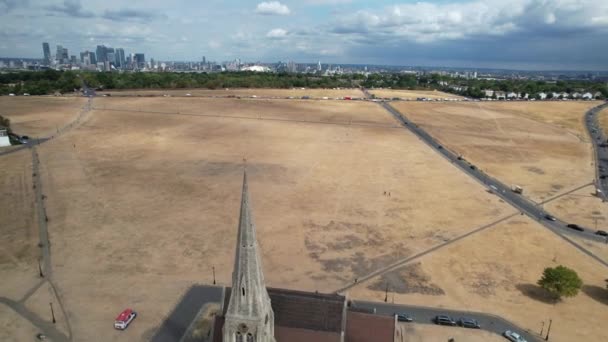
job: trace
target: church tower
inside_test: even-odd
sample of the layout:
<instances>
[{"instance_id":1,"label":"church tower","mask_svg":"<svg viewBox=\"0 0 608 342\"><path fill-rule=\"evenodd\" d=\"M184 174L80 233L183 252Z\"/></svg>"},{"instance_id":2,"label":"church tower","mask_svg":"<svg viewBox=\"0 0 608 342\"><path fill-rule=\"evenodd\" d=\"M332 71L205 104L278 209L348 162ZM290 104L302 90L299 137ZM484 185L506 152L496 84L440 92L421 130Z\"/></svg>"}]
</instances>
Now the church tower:
<instances>
[{"instance_id":1,"label":"church tower","mask_svg":"<svg viewBox=\"0 0 608 342\"><path fill-rule=\"evenodd\" d=\"M260 256L258 250L255 227L251 213L246 170L243 179L242 195L236 251L232 280L232 291L225 317L225 321L223 329L223 342L275 342L274 335L274 315L268 293L265 284Z\"/></svg>"}]
</instances>

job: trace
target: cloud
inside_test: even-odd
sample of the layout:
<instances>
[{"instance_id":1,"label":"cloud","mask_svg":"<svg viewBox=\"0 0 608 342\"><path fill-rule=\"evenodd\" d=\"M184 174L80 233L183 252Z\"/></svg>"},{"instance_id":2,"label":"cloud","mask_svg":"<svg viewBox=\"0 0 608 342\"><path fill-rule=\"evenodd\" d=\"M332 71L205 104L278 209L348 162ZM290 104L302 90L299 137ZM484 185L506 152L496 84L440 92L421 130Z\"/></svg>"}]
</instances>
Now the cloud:
<instances>
[{"instance_id":1,"label":"cloud","mask_svg":"<svg viewBox=\"0 0 608 342\"><path fill-rule=\"evenodd\" d=\"M8 13L9 12L18 7L22 6L27 5L28 1L29 0L0 0L0 14Z\"/></svg>"},{"instance_id":2,"label":"cloud","mask_svg":"<svg viewBox=\"0 0 608 342\"><path fill-rule=\"evenodd\" d=\"M608 15L608 2L598 3L592 0L571 1L567 0L514 0L507 2L499 0L473 1L459 3L436 3L421 2L391 6L379 11L362 10L351 14L341 15L330 28L330 32L337 34L359 36L367 40L386 39L421 42L432 42L446 40L458 40L475 39L480 36L498 37L513 34L530 34L540 36L560 34L582 34L588 29L602 27L608 31L608 26L600 19L602 15Z\"/></svg>"},{"instance_id":3,"label":"cloud","mask_svg":"<svg viewBox=\"0 0 608 342\"><path fill-rule=\"evenodd\" d=\"M255 13L263 15L289 15L290 11L288 7L284 5L277 1L271 1L269 2L262 2L258 4L256 8Z\"/></svg>"},{"instance_id":4,"label":"cloud","mask_svg":"<svg viewBox=\"0 0 608 342\"><path fill-rule=\"evenodd\" d=\"M309 4L316 5L330 5L341 4L350 3L353 1L351 0L306 0L305 2Z\"/></svg>"},{"instance_id":5,"label":"cloud","mask_svg":"<svg viewBox=\"0 0 608 342\"><path fill-rule=\"evenodd\" d=\"M288 33L285 29L280 28L276 28L271 30L266 34L266 37L273 39L281 39L286 37Z\"/></svg>"},{"instance_id":6,"label":"cloud","mask_svg":"<svg viewBox=\"0 0 608 342\"><path fill-rule=\"evenodd\" d=\"M121 9L117 10L106 10L102 16L102 17L106 19L115 21L132 20L149 20L159 18L166 18L166 15L158 13L152 11L131 9Z\"/></svg>"},{"instance_id":7,"label":"cloud","mask_svg":"<svg viewBox=\"0 0 608 342\"><path fill-rule=\"evenodd\" d=\"M45 8L53 13L72 17L81 18L90 18L96 16L92 12L83 10L82 6L79 0L64 0L61 5L50 5Z\"/></svg>"}]
</instances>

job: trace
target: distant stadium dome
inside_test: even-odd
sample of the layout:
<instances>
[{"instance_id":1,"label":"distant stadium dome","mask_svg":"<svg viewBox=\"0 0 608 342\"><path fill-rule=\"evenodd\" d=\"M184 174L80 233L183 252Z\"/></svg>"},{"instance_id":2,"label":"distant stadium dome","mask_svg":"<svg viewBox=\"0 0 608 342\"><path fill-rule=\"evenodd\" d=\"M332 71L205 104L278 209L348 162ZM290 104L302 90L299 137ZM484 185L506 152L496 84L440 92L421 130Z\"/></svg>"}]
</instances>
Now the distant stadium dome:
<instances>
[{"instance_id":1,"label":"distant stadium dome","mask_svg":"<svg viewBox=\"0 0 608 342\"><path fill-rule=\"evenodd\" d=\"M242 71L246 71L261 72L268 72L272 71L268 67L264 66L252 65L254 66L250 66L244 67L240 70Z\"/></svg>"}]
</instances>

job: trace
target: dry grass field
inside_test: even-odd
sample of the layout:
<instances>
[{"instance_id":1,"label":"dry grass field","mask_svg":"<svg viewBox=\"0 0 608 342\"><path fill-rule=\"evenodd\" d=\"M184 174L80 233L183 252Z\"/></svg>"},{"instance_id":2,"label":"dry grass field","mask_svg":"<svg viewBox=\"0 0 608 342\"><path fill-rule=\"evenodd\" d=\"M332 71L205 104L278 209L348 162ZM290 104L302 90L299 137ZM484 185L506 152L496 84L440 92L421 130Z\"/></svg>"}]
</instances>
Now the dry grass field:
<instances>
[{"instance_id":1,"label":"dry grass field","mask_svg":"<svg viewBox=\"0 0 608 342\"><path fill-rule=\"evenodd\" d=\"M369 91L370 93L382 98L389 98L398 97L404 99L415 99L421 97L434 99L457 98L463 98L460 96L456 95L439 91L410 90L386 89L370 89Z\"/></svg>"},{"instance_id":2,"label":"dry grass field","mask_svg":"<svg viewBox=\"0 0 608 342\"><path fill-rule=\"evenodd\" d=\"M523 187L525 195L536 201L545 200L563 192L591 182L594 178L594 172L592 148L584 128L582 118L585 111L599 103L595 102L503 102L481 103L410 103L402 102L393 104L399 110L430 133L446 146L460 154L486 172L508 184L517 184Z\"/></svg>"},{"instance_id":3,"label":"dry grass field","mask_svg":"<svg viewBox=\"0 0 608 342\"><path fill-rule=\"evenodd\" d=\"M78 115L79 109L83 107L87 98L77 97L56 97L46 96L40 97L36 96L24 97L23 96L15 97L0 96L0 115L10 118L13 131L21 135L27 135L33 137L43 137L53 134L67 122L73 119Z\"/></svg>"},{"instance_id":4,"label":"dry grass field","mask_svg":"<svg viewBox=\"0 0 608 342\"><path fill-rule=\"evenodd\" d=\"M376 283L384 284L389 280L395 295L395 302L495 313L529 330L538 332L543 321L553 320L551 341L606 341L608 334L603 325L604 317L608 316L608 292L605 288L606 269L589 257L574 249L563 240L524 216L518 216L487 230L428 255L398 270L371 280L352 289L350 293L351 297L382 301L384 297L384 289L377 289ZM585 284L578 296L555 303L547 299L536 283L545 267L553 267L560 264L575 269Z\"/></svg>"},{"instance_id":5,"label":"dry grass field","mask_svg":"<svg viewBox=\"0 0 608 342\"><path fill-rule=\"evenodd\" d=\"M608 204L603 202L599 197L595 196L595 186L591 185L559 198L544 205L544 208L550 212L555 213L557 217L565 217L570 221L592 229L600 229L608 231ZM608 253L608 247L606 252Z\"/></svg>"},{"instance_id":6,"label":"dry grass field","mask_svg":"<svg viewBox=\"0 0 608 342\"><path fill-rule=\"evenodd\" d=\"M179 98L136 98L98 97L93 100L94 110L80 126L40 146L41 174L51 240L54 278L70 320L75 340L148 341L191 285L199 283L211 284L213 266L219 284L229 285L231 278L243 166L246 159L254 217L262 252L267 285L328 293L376 269L442 243L514 212L511 208L431 150L408 131L397 126L393 118L378 105L364 102ZM594 342L596 336L604 337L599 320L608 307L585 293L554 306L524 295L517 285L534 283L544 267L555 261L576 268L588 285L600 286L599 266L536 224L522 217L494 227L426 256L408 272L418 281L415 292L396 295L397 302L473 309L501 314L533 330L549 313L564 324L555 334ZM0 221L8 226L10 239L0 240L0 295L18 300L37 280L37 228L32 206L30 150L0 157L1 194L20 194L17 201L8 200L6 210L0 205ZM127 305L139 310L139 319L124 333L111 328L113 318ZM11 336L27 336L32 328L17 318L0 318L0 331L12 331ZM377 298L380 292L363 285L353 289L354 298ZM36 293L27 304L35 311L42 310L43 293ZM581 315L583 309L595 315Z\"/></svg>"},{"instance_id":7,"label":"dry grass field","mask_svg":"<svg viewBox=\"0 0 608 342\"><path fill-rule=\"evenodd\" d=\"M510 213L511 209L434 153L404 129L396 128L392 117L378 106L364 104L357 110L348 102L315 102L297 101L287 106L285 101L246 102L234 99L197 99L188 102L166 98L168 109L181 103L180 110L193 116L132 111L96 110L82 126L40 147L42 174L53 249L54 275L70 317L75 339L147 340L192 283L211 283L211 267L215 267L219 284L230 284L243 163L247 159L251 194L268 284L272 286L329 292L369 271L442 242ZM140 319L123 335L108 327L113 318L126 304L140 310ZM138 99L96 98L95 107L133 109L143 104ZM241 118L213 116L230 108L239 108ZM154 99L147 99L155 110L162 105ZM252 114L263 109L262 119ZM245 103L255 108L249 115ZM356 122L374 123L367 127Z\"/></svg>"},{"instance_id":8,"label":"dry grass field","mask_svg":"<svg viewBox=\"0 0 608 342\"><path fill-rule=\"evenodd\" d=\"M364 98L364 94L357 88L323 89L312 88L270 89L229 88L225 89L212 90L210 89L192 89L148 90L115 90L99 92L100 95L106 94L117 95L164 96L162 95L181 96L185 96L189 94L194 97L199 96L203 97L222 96L235 96L248 97L252 96L265 97L278 97L282 98L289 97L294 97L298 98L303 96L307 96L318 99L323 97L336 98L342 98L346 96Z\"/></svg>"}]
</instances>

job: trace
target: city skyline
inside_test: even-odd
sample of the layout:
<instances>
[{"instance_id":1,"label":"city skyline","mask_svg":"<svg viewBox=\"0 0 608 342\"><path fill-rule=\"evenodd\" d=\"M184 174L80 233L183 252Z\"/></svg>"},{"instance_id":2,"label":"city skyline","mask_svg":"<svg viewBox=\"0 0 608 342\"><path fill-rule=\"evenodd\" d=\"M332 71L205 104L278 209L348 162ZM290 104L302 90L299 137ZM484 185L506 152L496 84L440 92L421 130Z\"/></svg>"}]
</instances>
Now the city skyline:
<instances>
[{"instance_id":1,"label":"city skyline","mask_svg":"<svg viewBox=\"0 0 608 342\"><path fill-rule=\"evenodd\" d=\"M72 56L101 45L122 48L129 52L142 52L159 60L198 61L204 56L211 60L231 60L237 58L250 61L296 61L300 62L322 60L326 63L343 64L402 65L495 68L531 70L608 70L606 38L608 34L608 4L584 0L573 3L563 0L517 0L507 4L499 1L448 1L422 2L402 1L394 6L389 1L325 0L285 1L232 1L228 3L213 0L204 3L188 0L172 2L133 2L126 7L122 2L110 1L102 3L76 0L47 0L34 4L30 1L0 0L0 57L45 58L40 46L41 42L49 42L53 53L55 44L69 47Z\"/></svg>"}]
</instances>

